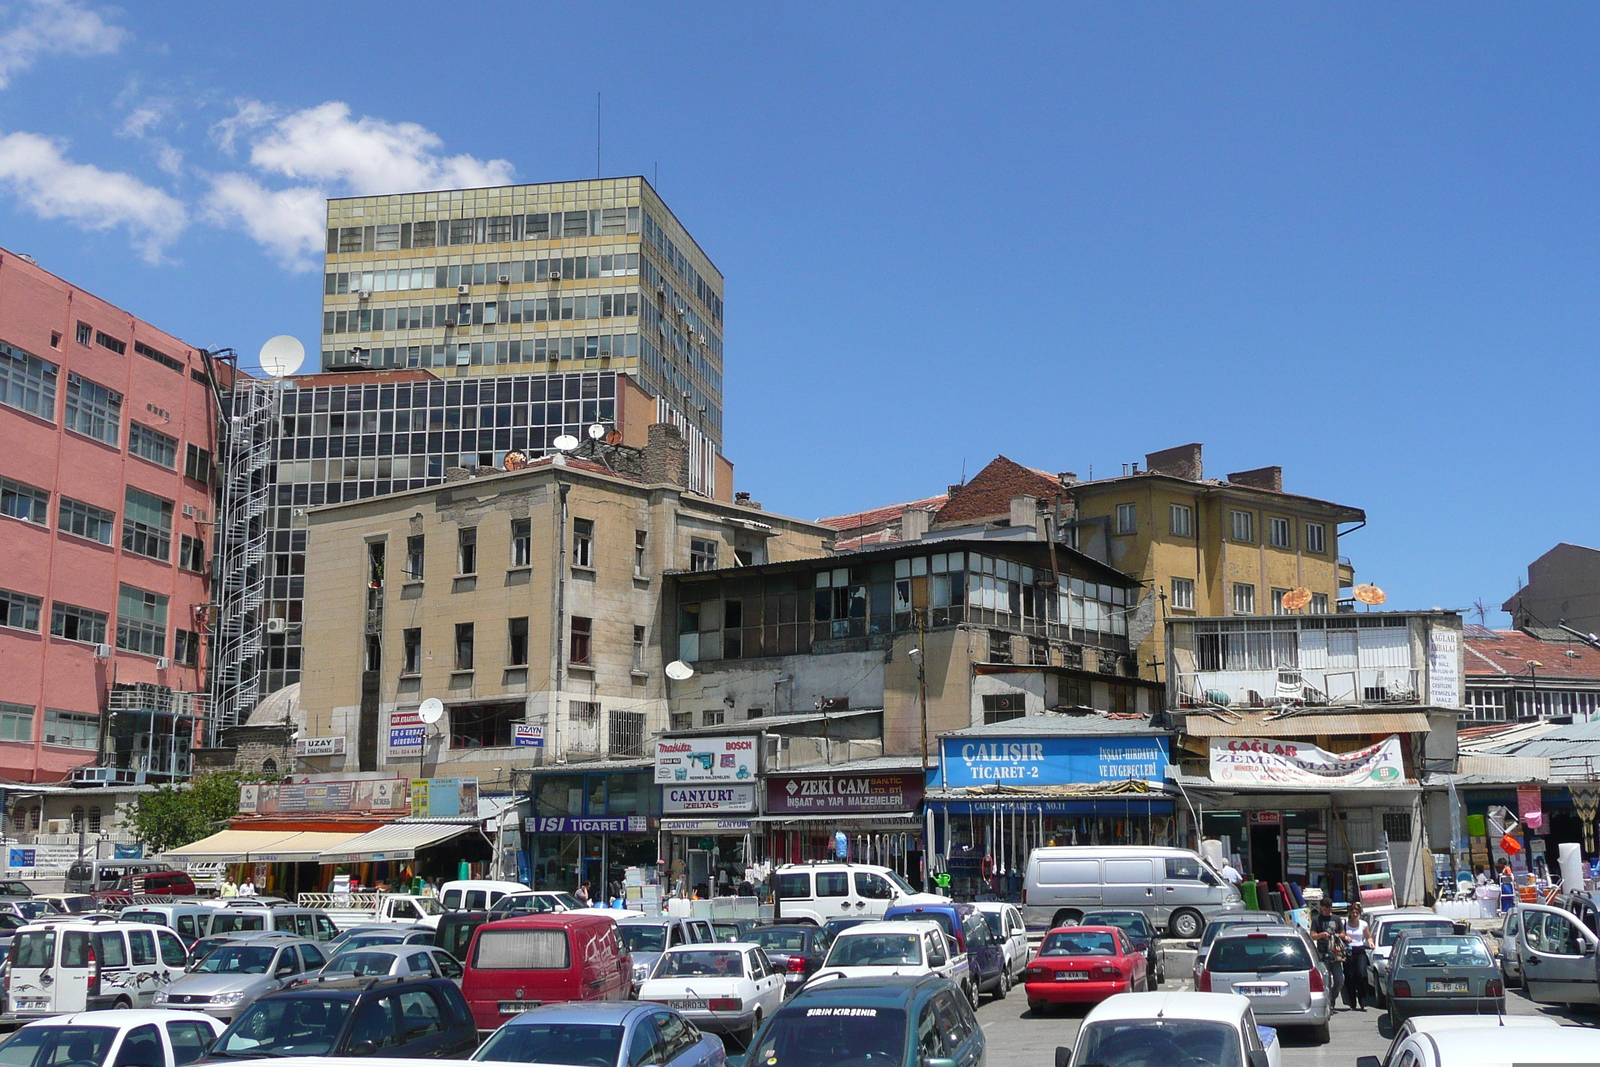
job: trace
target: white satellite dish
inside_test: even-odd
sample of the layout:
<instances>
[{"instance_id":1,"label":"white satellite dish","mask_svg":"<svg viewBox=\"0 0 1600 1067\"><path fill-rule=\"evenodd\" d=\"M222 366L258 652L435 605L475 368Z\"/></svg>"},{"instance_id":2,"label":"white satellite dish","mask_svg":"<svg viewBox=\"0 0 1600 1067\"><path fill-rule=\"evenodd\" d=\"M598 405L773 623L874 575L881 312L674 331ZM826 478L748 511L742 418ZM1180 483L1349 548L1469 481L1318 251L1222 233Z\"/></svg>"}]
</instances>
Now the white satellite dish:
<instances>
[{"instance_id":1,"label":"white satellite dish","mask_svg":"<svg viewBox=\"0 0 1600 1067\"><path fill-rule=\"evenodd\" d=\"M277 335L264 343L259 354L259 362L264 373L271 377L277 378L293 374L301 367L305 356L304 346L298 339L290 335Z\"/></svg>"},{"instance_id":2,"label":"white satellite dish","mask_svg":"<svg viewBox=\"0 0 1600 1067\"><path fill-rule=\"evenodd\" d=\"M442 701L437 698L428 698L421 703L418 710L419 717L423 723L431 725L439 721L443 716L445 710Z\"/></svg>"},{"instance_id":3,"label":"white satellite dish","mask_svg":"<svg viewBox=\"0 0 1600 1067\"><path fill-rule=\"evenodd\" d=\"M602 424L597 423L589 426L587 432L589 438L593 440L599 440L605 437L608 432L608 428Z\"/></svg>"},{"instance_id":4,"label":"white satellite dish","mask_svg":"<svg viewBox=\"0 0 1600 1067\"><path fill-rule=\"evenodd\" d=\"M575 450L580 444L579 439L572 435L564 434L555 438L553 445L557 450L564 452L569 452Z\"/></svg>"},{"instance_id":5,"label":"white satellite dish","mask_svg":"<svg viewBox=\"0 0 1600 1067\"><path fill-rule=\"evenodd\" d=\"M668 678L677 681L684 681L694 676L695 672L692 666L681 660L674 660L665 666L665 672Z\"/></svg>"}]
</instances>

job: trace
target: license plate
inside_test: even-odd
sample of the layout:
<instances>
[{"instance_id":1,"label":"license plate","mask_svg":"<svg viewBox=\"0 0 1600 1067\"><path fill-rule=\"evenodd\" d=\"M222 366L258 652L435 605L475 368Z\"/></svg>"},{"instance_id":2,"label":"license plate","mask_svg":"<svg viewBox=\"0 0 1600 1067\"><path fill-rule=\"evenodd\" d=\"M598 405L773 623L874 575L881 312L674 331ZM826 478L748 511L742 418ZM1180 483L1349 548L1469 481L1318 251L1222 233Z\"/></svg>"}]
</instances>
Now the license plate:
<instances>
[{"instance_id":1,"label":"license plate","mask_svg":"<svg viewBox=\"0 0 1600 1067\"><path fill-rule=\"evenodd\" d=\"M1286 992L1287 986L1280 984L1235 984L1234 992L1250 997L1267 996L1281 996Z\"/></svg>"},{"instance_id":2,"label":"license plate","mask_svg":"<svg viewBox=\"0 0 1600 1067\"><path fill-rule=\"evenodd\" d=\"M679 1010L706 1010L706 1006L707 1002L703 999L687 999L671 1002L671 1005Z\"/></svg>"},{"instance_id":3,"label":"license plate","mask_svg":"<svg viewBox=\"0 0 1600 1067\"><path fill-rule=\"evenodd\" d=\"M15 1004L18 1010L40 1010L48 1008L50 1002L48 998L30 997L19 997L15 999Z\"/></svg>"},{"instance_id":4,"label":"license plate","mask_svg":"<svg viewBox=\"0 0 1600 1067\"><path fill-rule=\"evenodd\" d=\"M526 1012L540 1006L542 1002L538 1001L514 1001L512 1002L500 1002L499 1007L500 1014L518 1014Z\"/></svg>"},{"instance_id":5,"label":"license plate","mask_svg":"<svg viewBox=\"0 0 1600 1067\"><path fill-rule=\"evenodd\" d=\"M1468 982L1464 980L1448 980L1446 981L1425 981L1425 989L1426 993L1468 993Z\"/></svg>"},{"instance_id":6,"label":"license plate","mask_svg":"<svg viewBox=\"0 0 1600 1067\"><path fill-rule=\"evenodd\" d=\"M1056 972L1056 981L1066 981L1087 980L1088 977L1087 972Z\"/></svg>"}]
</instances>

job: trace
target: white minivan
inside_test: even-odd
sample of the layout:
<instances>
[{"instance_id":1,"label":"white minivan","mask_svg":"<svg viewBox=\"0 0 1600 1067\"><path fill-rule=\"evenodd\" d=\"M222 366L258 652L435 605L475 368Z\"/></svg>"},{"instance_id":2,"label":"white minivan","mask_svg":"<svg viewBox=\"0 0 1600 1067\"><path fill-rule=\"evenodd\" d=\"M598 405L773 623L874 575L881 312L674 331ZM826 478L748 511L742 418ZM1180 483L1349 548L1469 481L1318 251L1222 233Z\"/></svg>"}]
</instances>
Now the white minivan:
<instances>
[{"instance_id":1,"label":"white minivan","mask_svg":"<svg viewBox=\"0 0 1600 1067\"><path fill-rule=\"evenodd\" d=\"M836 918L881 918L890 907L905 904L951 903L948 897L916 891L901 875L887 867L840 862L783 865L774 871L773 880L776 901L775 916L787 920L809 920L819 925Z\"/></svg>"},{"instance_id":2,"label":"white minivan","mask_svg":"<svg viewBox=\"0 0 1600 1067\"><path fill-rule=\"evenodd\" d=\"M461 880L446 882L440 887L439 896L440 903L447 911L466 910L486 910L508 895L526 893L530 891L529 887L517 882L486 880Z\"/></svg>"},{"instance_id":3,"label":"white minivan","mask_svg":"<svg viewBox=\"0 0 1600 1067\"><path fill-rule=\"evenodd\" d=\"M1055 846L1035 848L1029 855L1024 888L1024 913L1030 925L1058 926L1078 922L1087 911L1115 908L1143 911L1153 926L1164 927L1172 938L1189 939L1199 937L1211 916L1244 911L1241 894L1192 850L1155 846Z\"/></svg>"},{"instance_id":4,"label":"white minivan","mask_svg":"<svg viewBox=\"0 0 1600 1067\"><path fill-rule=\"evenodd\" d=\"M19 1020L101 1009L150 1007L157 992L184 975L188 952L173 930L151 924L65 919L31 924L18 930L14 938L6 984L10 1015Z\"/></svg>"}]
</instances>

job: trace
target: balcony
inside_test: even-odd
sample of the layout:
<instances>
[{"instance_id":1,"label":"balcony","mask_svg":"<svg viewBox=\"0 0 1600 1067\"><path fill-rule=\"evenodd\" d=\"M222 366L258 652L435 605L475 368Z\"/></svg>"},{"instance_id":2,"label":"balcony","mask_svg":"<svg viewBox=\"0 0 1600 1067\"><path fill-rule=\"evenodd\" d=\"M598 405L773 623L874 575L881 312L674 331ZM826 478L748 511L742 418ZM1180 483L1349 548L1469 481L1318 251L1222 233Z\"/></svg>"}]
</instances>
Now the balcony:
<instances>
[{"instance_id":1,"label":"balcony","mask_svg":"<svg viewBox=\"0 0 1600 1067\"><path fill-rule=\"evenodd\" d=\"M1353 587L1355 574L1353 564L1348 557L1339 556L1336 563L1336 570L1338 582L1338 588L1345 589Z\"/></svg>"}]
</instances>

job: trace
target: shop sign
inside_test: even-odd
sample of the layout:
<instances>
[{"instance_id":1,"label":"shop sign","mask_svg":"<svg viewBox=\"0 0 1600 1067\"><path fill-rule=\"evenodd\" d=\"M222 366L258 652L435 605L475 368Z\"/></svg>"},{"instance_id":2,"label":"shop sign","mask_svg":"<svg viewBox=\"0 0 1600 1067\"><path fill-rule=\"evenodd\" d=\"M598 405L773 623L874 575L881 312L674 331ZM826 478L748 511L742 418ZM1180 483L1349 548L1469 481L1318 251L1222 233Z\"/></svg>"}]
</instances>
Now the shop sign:
<instances>
[{"instance_id":1,"label":"shop sign","mask_svg":"<svg viewBox=\"0 0 1600 1067\"><path fill-rule=\"evenodd\" d=\"M1214 737L1210 742L1210 769L1213 782L1231 784L1292 785L1353 788L1377 788L1398 783L1404 776L1401 748L1398 735L1392 735L1377 744L1350 752L1332 753L1313 745L1288 740Z\"/></svg>"},{"instance_id":2,"label":"shop sign","mask_svg":"<svg viewBox=\"0 0 1600 1067\"><path fill-rule=\"evenodd\" d=\"M946 737L942 744L942 783L950 788L998 784L1039 785L1115 783L1135 778L1162 787L1168 758L1168 742L1164 736L1115 738L1083 737L1014 738L992 737L976 738Z\"/></svg>"},{"instance_id":3,"label":"shop sign","mask_svg":"<svg viewBox=\"0 0 1600 1067\"><path fill-rule=\"evenodd\" d=\"M1430 629L1428 658L1429 670L1429 702L1431 706L1446 708L1459 708L1460 702L1461 652L1459 631L1436 625Z\"/></svg>"},{"instance_id":4,"label":"shop sign","mask_svg":"<svg viewBox=\"0 0 1600 1067\"><path fill-rule=\"evenodd\" d=\"M889 812L914 810L921 804L924 790L924 776L919 773L893 773L889 774L834 774L822 776L785 776L768 778L766 811L770 814L812 814Z\"/></svg>"},{"instance_id":5,"label":"shop sign","mask_svg":"<svg viewBox=\"0 0 1600 1067\"><path fill-rule=\"evenodd\" d=\"M543 724L533 724L519 723L514 726L514 747L531 747L542 748L544 745Z\"/></svg>"},{"instance_id":6,"label":"shop sign","mask_svg":"<svg viewBox=\"0 0 1600 1067\"><path fill-rule=\"evenodd\" d=\"M36 866L36 849L10 848L9 853L9 867L14 869L23 868L32 868Z\"/></svg>"},{"instance_id":7,"label":"shop sign","mask_svg":"<svg viewBox=\"0 0 1600 1067\"><path fill-rule=\"evenodd\" d=\"M422 723L419 712L416 708L391 711L389 717L389 751L391 755L421 755L427 727Z\"/></svg>"},{"instance_id":8,"label":"shop sign","mask_svg":"<svg viewBox=\"0 0 1600 1067\"><path fill-rule=\"evenodd\" d=\"M436 818L476 818L478 814L478 779L474 778L411 779L411 813L413 817Z\"/></svg>"},{"instance_id":9,"label":"shop sign","mask_svg":"<svg viewBox=\"0 0 1600 1067\"><path fill-rule=\"evenodd\" d=\"M753 829L754 824L752 819L673 819L663 818L660 822L660 829L669 832L748 832Z\"/></svg>"},{"instance_id":10,"label":"shop sign","mask_svg":"<svg viewBox=\"0 0 1600 1067\"><path fill-rule=\"evenodd\" d=\"M648 818L643 816L596 817L548 816L531 818L528 822L526 832L544 834L584 833L590 834L645 833L648 829Z\"/></svg>"},{"instance_id":11,"label":"shop sign","mask_svg":"<svg viewBox=\"0 0 1600 1067\"><path fill-rule=\"evenodd\" d=\"M343 755L346 751L346 739L343 735L334 737L318 737L298 738L295 743L295 756L300 757L309 757Z\"/></svg>"},{"instance_id":12,"label":"shop sign","mask_svg":"<svg viewBox=\"0 0 1600 1067\"><path fill-rule=\"evenodd\" d=\"M314 783L253 783L240 785L240 813L269 814L319 812L395 811L406 806L406 782L402 778L352 781L330 781Z\"/></svg>"},{"instance_id":13,"label":"shop sign","mask_svg":"<svg viewBox=\"0 0 1600 1067\"><path fill-rule=\"evenodd\" d=\"M759 738L753 736L738 737L662 739L655 742L655 771L654 780L656 784L753 781L757 771Z\"/></svg>"},{"instance_id":14,"label":"shop sign","mask_svg":"<svg viewBox=\"0 0 1600 1067\"><path fill-rule=\"evenodd\" d=\"M1277 811L1250 811L1248 817L1248 822L1252 825L1281 825L1281 813Z\"/></svg>"},{"instance_id":15,"label":"shop sign","mask_svg":"<svg viewBox=\"0 0 1600 1067\"><path fill-rule=\"evenodd\" d=\"M710 786L690 786L670 785L662 787L662 811L667 813L722 812L749 812L754 810L756 797L754 783Z\"/></svg>"}]
</instances>

